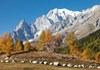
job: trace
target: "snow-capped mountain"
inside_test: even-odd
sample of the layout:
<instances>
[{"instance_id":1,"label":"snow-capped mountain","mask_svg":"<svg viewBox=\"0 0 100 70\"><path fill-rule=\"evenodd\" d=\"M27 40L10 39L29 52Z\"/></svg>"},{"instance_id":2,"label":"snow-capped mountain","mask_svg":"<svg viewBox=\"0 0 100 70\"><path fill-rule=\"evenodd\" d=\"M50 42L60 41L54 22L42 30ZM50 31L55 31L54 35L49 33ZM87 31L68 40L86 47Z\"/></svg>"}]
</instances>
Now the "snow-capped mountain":
<instances>
[{"instance_id":1,"label":"snow-capped mountain","mask_svg":"<svg viewBox=\"0 0 100 70\"><path fill-rule=\"evenodd\" d=\"M34 38L34 35L32 31L31 32L31 27L28 25L27 24L24 19L23 21L22 19L22 22L21 20L18 26L16 26L16 27L12 33L11 34L15 42L17 39L21 39L22 41L26 41L26 39L30 39Z\"/></svg>"},{"instance_id":2,"label":"snow-capped mountain","mask_svg":"<svg viewBox=\"0 0 100 70\"><path fill-rule=\"evenodd\" d=\"M50 10L46 15L40 16L42 17L37 18L35 22L29 26L25 21L26 20L22 20L19 24L14 30L11 34L15 41L19 38L20 39L23 41L25 41L27 39L32 39L37 37L41 34L42 30L46 30L46 29L50 28L52 33L60 32L64 32L64 30L68 31L71 32L69 31L74 31L77 36L81 33L82 35L82 30L84 35L85 33L83 32L87 31L89 33L92 32L100 28L100 5L96 5L91 8L86 10L81 11L83 12L77 11L73 11L63 8L65 9L60 9L54 8L56 9ZM90 32L89 32L89 28L90 28ZM80 35L79 37L81 38Z\"/></svg>"}]
</instances>

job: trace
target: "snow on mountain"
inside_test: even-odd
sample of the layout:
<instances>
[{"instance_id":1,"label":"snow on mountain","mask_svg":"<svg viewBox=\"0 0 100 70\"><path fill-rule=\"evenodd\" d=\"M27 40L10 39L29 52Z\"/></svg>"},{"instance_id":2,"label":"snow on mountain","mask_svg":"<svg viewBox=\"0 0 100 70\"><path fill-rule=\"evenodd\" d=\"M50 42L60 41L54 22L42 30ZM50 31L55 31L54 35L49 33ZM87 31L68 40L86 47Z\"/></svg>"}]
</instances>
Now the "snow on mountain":
<instances>
[{"instance_id":1,"label":"snow on mountain","mask_svg":"<svg viewBox=\"0 0 100 70\"><path fill-rule=\"evenodd\" d=\"M37 30L36 26L33 24L30 25L32 33L35 34Z\"/></svg>"},{"instance_id":2,"label":"snow on mountain","mask_svg":"<svg viewBox=\"0 0 100 70\"><path fill-rule=\"evenodd\" d=\"M81 13L82 12L76 11L72 11L65 9L58 9L56 8L52 10L46 15L49 19L51 19L55 22L59 22L60 17L64 20L66 20L66 17L69 15L73 17L74 17Z\"/></svg>"},{"instance_id":3,"label":"snow on mountain","mask_svg":"<svg viewBox=\"0 0 100 70\"><path fill-rule=\"evenodd\" d=\"M33 24L35 25L37 29L37 33L34 35L36 36L40 35L43 29L44 30L45 30L51 27L54 23L49 19L47 18L49 17L47 17L44 15L38 18L37 19L35 23Z\"/></svg>"},{"instance_id":4,"label":"snow on mountain","mask_svg":"<svg viewBox=\"0 0 100 70\"><path fill-rule=\"evenodd\" d=\"M96 5L94 6L91 8L86 10L80 11L82 12L78 11L73 11L63 8L65 9L60 9L54 8L56 9L51 10L46 14L48 15L44 15L36 19L36 21L32 24L30 26L26 24L28 23L25 22L25 20L22 20L19 24L14 30L11 34L14 39L15 40L19 38L20 39L23 41L25 41L27 39L32 39L36 37L39 37L40 33L41 35L42 30L48 30L46 29L50 28L52 33L55 33L61 31L65 31L63 30L67 28L68 30L72 29L70 30L76 31L76 33L78 33L85 30L82 26L85 26L83 27L90 25L89 23L95 23L96 23L97 27L100 28L99 25L100 27L100 19L99 21L100 17L99 16L95 17L92 16L98 12L100 12L100 5ZM94 18L95 20L96 22L95 22L94 21ZM99 20L97 22L97 20L97 19ZM91 22L89 21L93 21L93 22ZM88 30L87 27L86 29Z\"/></svg>"},{"instance_id":5,"label":"snow on mountain","mask_svg":"<svg viewBox=\"0 0 100 70\"><path fill-rule=\"evenodd\" d=\"M31 32L31 27L28 25L27 24L24 19L23 21L22 19L22 22L21 20L18 26L16 26L16 27L12 33L11 34L15 42L17 39L21 39L23 41L27 40L25 39L30 39L34 38L34 35L32 31Z\"/></svg>"}]
</instances>

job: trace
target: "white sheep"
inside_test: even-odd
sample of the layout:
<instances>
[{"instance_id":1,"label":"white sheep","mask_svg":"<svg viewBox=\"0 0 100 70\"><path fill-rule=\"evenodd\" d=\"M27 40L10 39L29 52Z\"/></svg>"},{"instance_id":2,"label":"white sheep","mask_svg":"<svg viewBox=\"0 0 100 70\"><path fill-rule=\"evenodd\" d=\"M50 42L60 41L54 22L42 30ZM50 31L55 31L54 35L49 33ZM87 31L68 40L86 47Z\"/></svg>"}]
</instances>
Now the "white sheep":
<instances>
[{"instance_id":1,"label":"white sheep","mask_svg":"<svg viewBox=\"0 0 100 70\"><path fill-rule=\"evenodd\" d=\"M32 61L33 64L37 64L39 62L35 61Z\"/></svg>"},{"instance_id":2,"label":"white sheep","mask_svg":"<svg viewBox=\"0 0 100 70\"><path fill-rule=\"evenodd\" d=\"M99 69L100 69L100 66L96 67Z\"/></svg>"},{"instance_id":3,"label":"white sheep","mask_svg":"<svg viewBox=\"0 0 100 70\"><path fill-rule=\"evenodd\" d=\"M32 63L32 60L28 61L31 63Z\"/></svg>"},{"instance_id":4,"label":"white sheep","mask_svg":"<svg viewBox=\"0 0 100 70\"><path fill-rule=\"evenodd\" d=\"M39 64L42 64L44 62L40 61Z\"/></svg>"},{"instance_id":5,"label":"white sheep","mask_svg":"<svg viewBox=\"0 0 100 70\"><path fill-rule=\"evenodd\" d=\"M49 65L53 65L52 61L51 63L50 61Z\"/></svg>"},{"instance_id":6,"label":"white sheep","mask_svg":"<svg viewBox=\"0 0 100 70\"><path fill-rule=\"evenodd\" d=\"M80 68L85 68L85 65L83 64L81 65L76 66Z\"/></svg>"},{"instance_id":7,"label":"white sheep","mask_svg":"<svg viewBox=\"0 0 100 70\"><path fill-rule=\"evenodd\" d=\"M74 65L75 68L79 67L77 66L79 65Z\"/></svg>"},{"instance_id":8,"label":"white sheep","mask_svg":"<svg viewBox=\"0 0 100 70\"><path fill-rule=\"evenodd\" d=\"M45 61L44 63L45 65L49 63Z\"/></svg>"},{"instance_id":9,"label":"white sheep","mask_svg":"<svg viewBox=\"0 0 100 70\"><path fill-rule=\"evenodd\" d=\"M8 63L9 61L10 60L5 60L5 63Z\"/></svg>"},{"instance_id":10,"label":"white sheep","mask_svg":"<svg viewBox=\"0 0 100 70\"><path fill-rule=\"evenodd\" d=\"M55 66L59 66L60 63L58 62L54 62L53 65Z\"/></svg>"},{"instance_id":11,"label":"white sheep","mask_svg":"<svg viewBox=\"0 0 100 70\"><path fill-rule=\"evenodd\" d=\"M85 65L84 64L81 65L83 69L84 67L85 69Z\"/></svg>"},{"instance_id":12,"label":"white sheep","mask_svg":"<svg viewBox=\"0 0 100 70\"><path fill-rule=\"evenodd\" d=\"M5 60L8 60L9 58L10 57L6 57Z\"/></svg>"},{"instance_id":13,"label":"white sheep","mask_svg":"<svg viewBox=\"0 0 100 70\"><path fill-rule=\"evenodd\" d=\"M81 68L81 65L78 65L79 68Z\"/></svg>"},{"instance_id":14,"label":"white sheep","mask_svg":"<svg viewBox=\"0 0 100 70\"><path fill-rule=\"evenodd\" d=\"M67 64L62 64L63 67L67 66L65 65Z\"/></svg>"},{"instance_id":15,"label":"white sheep","mask_svg":"<svg viewBox=\"0 0 100 70\"><path fill-rule=\"evenodd\" d=\"M67 63L67 67L72 67L73 65L69 63L68 65Z\"/></svg>"},{"instance_id":16,"label":"white sheep","mask_svg":"<svg viewBox=\"0 0 100 70\"><path fill-rule=\"evenodd\" d=\"M95 65L93 65L93 68L97 68L97 66Z\"/></svg>"},{"instance_id":17,"label":"white sheep","mask_svg":"<svg viewBox=\"0 0 100 70\"><path fill-rule=\"evenodd\" d=\"M14 60L10 61L13 62L17 62Z\"/></svg>"},{"instance_id":18,"label":"white sheep","mask_svg":"<svg viewBox=\"0 0 100 70\"><path fill-rule=\"evenodd\" d=\"M5 61L1 60L0 61L2 63Z\"/></svg>"},{"instance_id":19,"label":"white sheep","mask_svg":"<svg viewBox=\"0 0 100 70\"><path fill-rule=\"evenodd\" d=\"M92 64L91 66L90 64L89 68L93 68Z\"/></svg>"},{"instance_id":20,"label":"white sheep","mask_svg":"<svg viewBox=\"0 0 100 70\"><path fill-rule=\"evenodd\" d=\"M21 63L25 63L26 62L22 60Z\"/></svg>"}]
</instances>

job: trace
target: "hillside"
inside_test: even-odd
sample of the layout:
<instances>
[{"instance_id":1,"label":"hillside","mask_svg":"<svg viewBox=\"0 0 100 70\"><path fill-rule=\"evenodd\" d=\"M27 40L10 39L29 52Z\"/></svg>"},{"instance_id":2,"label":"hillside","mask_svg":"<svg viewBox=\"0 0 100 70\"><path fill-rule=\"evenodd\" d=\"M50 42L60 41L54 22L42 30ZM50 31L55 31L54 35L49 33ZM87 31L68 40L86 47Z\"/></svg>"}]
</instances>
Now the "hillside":
<instances>
[{"instance_id":1,"label":"hillside","mask_svg":"<svg viewBox=\"0 0 100 70\"><path fill-rule=\"evenodd\" d=\"M82 59L87 60L87 59L91 60L95 60L96 62L100 63L100 29L96 31L83 38L79 40L76 40L74 44L70 45L69 46L69 47L74 46L71 48L74 48L74 51L77 51L75 52L73 52L77 54L78 51L78 54L80 54Z\"/></svg>"},{"instance_id":2,"label":"hillside","mask_svg":"<svg viewBox=\"0 0 100 70\"><path fill-rule=\"evenodd\" d=\"M96 52L100 52L100 29L92 33L86 37L83 38L77 41L77 42L79 46L81 51L82 51L87 48L89 48L96 53Z\"/></svg>"}]
</instances>

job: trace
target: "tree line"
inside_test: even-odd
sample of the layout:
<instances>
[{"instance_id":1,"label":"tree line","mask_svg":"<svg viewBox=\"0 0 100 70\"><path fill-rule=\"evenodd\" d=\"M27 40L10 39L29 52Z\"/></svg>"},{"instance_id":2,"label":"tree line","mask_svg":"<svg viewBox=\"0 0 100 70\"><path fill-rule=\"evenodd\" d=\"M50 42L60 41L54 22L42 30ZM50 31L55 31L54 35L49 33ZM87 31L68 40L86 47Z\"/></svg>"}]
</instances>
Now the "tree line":
<instances>
[{"instance_id":1,"label":"tree line","mask_svg":"<svg viewBox=\"0 0 100 70\"><path fill-rule=\"evenodd\" d=\"M85 60L89 59L90 60L97 60L95 61L100 62L100 29L90 34L86 37L83 38L79 40L78 41L73 32L70 33L67 38L66 41L67 44L70 49L70 53L73 55L80 57Z\"/></svg>"},{"instance_id":2,"label":"tree line","mask_svg":"<svg viewBox=\"0 0 100 70\"><path fill-rule=\"evenodd\" d=\"M19 38L15 44L11 35L7 33L6 33L1 37L0 38L0 53L4 53L8 55L6 56L11 56L11 52L22 51L30 51L32 49L31 46L31 45L28 40L24 43L26 44L23 44L23 43Z\"/></svg>"},{"instance_id":3,"label":"tree line","mask_svg":"<svg viewBox=\"0 0 100 70\"><path fill-rule=\"evenodd\" d=\"M51 29L47 29L46 31L43 30L40 36L36 45L32 46L31 45L29 41L27 39L24 45L23 43L19 38L16 42L15 44L12 37L10 34L6 33L2 36L0 38L0 53L5 53L9 56L11 56L11 52L24 51L29 51L33 50L40 51L52 51L53 50L54 51L56 47L59 47L61 42L60 34L58 33L57 33L56 37L52 36L52 34L50 30Z\"/></svg>"},{"instance_id":4,"label":"tree line","mask_svg":"<svg viewBox=\"0 0 100 70\"><path fill-rule=\"evenodd\" d=\"M99 63L100 61L100 29L96 31L88 35L88 36L76 41L77 45L78 44L80 52L81 52L84 58L84 59L88 59L97 60Z\"/></svg>"},{"instance_id":5,"label":"tree line","mask_svg":"<svg viewBox=\"0 0 100 70\"><path fill-rule=\"evenodd\" d=\"M92 33L86 37L83 38L79 40L77 40L77 38L74 34L74 32L70 32L66 39L66 40L63 44L62 41L61 34L59 33L55 34L57 35L52 35L51 31L49 30L51 29L47 29L47 30L44 31L44 29L41 33L36 45L32 46L31 45L29 41L27 39L24 45L23 43L19 38L16 43L14 43L13 38L8 34L7 33L5 34L1 37L0 38L0 52L2 53L6 53L9 57L11 54L11 52L22 51L29 51L33 50L38 51L56 52L57 53L69 54L74 56L77 57L77 56L80 57L85 60L87 59L92 60L97 60L95 61L100 62L100 29Z\"/></svg>"}]
</instances>

